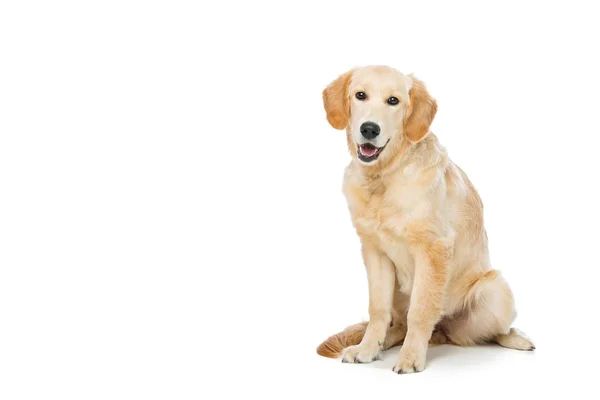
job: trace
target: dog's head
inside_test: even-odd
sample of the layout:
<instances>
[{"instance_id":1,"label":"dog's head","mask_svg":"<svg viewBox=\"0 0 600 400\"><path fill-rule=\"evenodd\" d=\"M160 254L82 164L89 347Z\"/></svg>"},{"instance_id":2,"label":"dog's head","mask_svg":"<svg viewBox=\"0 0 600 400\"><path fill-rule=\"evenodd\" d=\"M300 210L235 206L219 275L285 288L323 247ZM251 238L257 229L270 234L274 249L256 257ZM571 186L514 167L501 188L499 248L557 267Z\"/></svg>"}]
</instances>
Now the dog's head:
<instances>
[{"instance_id":1,"label":"dog's head","mask_svg":"<svg viewBox=\"0 0 600 400\"><path fill-rule=\"evenodd\" d=\"M331 83L323 92L323 99L328 121L336 129L347 129L349 151L364 165L372 165L385 158L390 158L405 140L415 143L421 141L427 133L437 110L436 102L429 94L422 82L412 76L407 76L392 68L381 66L370 66L349 71Z\"/></svg>"}]
</instances>

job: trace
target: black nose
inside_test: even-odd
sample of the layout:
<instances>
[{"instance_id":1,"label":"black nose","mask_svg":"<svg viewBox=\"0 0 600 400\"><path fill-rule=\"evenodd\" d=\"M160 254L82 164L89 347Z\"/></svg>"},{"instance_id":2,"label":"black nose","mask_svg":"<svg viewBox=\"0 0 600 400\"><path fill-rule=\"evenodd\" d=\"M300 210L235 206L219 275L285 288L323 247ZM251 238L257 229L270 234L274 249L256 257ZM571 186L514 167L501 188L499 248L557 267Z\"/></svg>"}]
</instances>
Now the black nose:
<instances>
[{"instance_id":1,"label":"black nose","mask_svg":"<svg viewBox=\"0 0 600 400\"><path fill-rule=\"evenodd\" d=\"M361 125L360 130L362 134L362 136L369 140L373 139L380 134L380 127L376 123L370 122L366 122Z\"/></svg>"}]
</instances>

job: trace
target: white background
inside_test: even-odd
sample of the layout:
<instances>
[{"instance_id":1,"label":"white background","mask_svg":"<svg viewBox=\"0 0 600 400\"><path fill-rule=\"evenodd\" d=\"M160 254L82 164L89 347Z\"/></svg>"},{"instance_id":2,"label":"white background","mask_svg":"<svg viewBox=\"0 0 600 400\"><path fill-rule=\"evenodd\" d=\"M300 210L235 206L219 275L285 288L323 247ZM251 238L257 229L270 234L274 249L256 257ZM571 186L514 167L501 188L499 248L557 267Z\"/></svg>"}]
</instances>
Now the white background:
<instances>
[{"instance_id":1,"label":"white background","mask_svg":"<svg viewBox=\"0 0 600 400\"><path fill-rule=\"evenodd\" d=\"M589 2L471 2L259 2L162 2L152 1L52 2L4 1L0 6L0 395L1 399L400 398L418 394L423 398L496 398L557 395L594 397L598 359L598 181L599 110L598 13ZM343 170L349 160L344 135L326 124L320 93L329 82L352 66L384 63L423 79L440 106L432 128L457 164L466 171L482 196L494 267L502 271L515 293L519 316L514 324L535 339L536 353L523 353L494 346L471 348L444 346L430 350L425 372L401 377L391 372L398 349L389 350L382 361L367 365L349 365L315 355L316 345L349 324L368 319L366 275L341 188Z\"/></svg>"}]
</instances>

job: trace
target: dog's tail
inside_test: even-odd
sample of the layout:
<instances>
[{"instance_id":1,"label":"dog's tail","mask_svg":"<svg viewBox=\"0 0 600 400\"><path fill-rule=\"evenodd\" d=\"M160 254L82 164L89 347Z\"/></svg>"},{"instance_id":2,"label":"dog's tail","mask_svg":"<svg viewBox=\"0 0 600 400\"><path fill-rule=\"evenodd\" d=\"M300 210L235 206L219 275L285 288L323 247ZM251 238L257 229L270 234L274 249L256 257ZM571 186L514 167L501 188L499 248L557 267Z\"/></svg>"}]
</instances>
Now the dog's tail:
<instances>
[{"instance_id":1,"label":"dog's tail","mask_svg":"<svg viewBox=\"0 0 600 400\"><path fill-rule=\"evenodd\" d=\"M331 336L318 346L317 353L322 356L330 358L335 358L339 357L344 349L350 346L359 344L364 336L368 322L363 322L346 327L343 331Z\"/></svg>"}]
</instances>

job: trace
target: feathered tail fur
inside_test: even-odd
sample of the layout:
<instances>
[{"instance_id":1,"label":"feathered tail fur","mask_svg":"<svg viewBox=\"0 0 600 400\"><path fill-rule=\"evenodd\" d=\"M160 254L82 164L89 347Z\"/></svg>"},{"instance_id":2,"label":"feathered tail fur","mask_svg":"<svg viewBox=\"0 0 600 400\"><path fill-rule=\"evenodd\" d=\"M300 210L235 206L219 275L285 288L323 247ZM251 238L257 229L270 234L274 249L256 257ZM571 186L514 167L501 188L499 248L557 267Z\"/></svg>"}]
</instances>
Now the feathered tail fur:
<instances>
[{"instance_id":1,"label":"feathered tail fur","mask_svg":"<svg viewBox=\"0 0 600 400\"><path fill-rule=\"evenodd\" d=\"M340 356L345 348L350 346L359 344L364 336L368 322L363 322L346 327L343 331L331 336L318 346L317 353L322 356L330 358L336 358Z\"/></svg>"}]
</instances>

